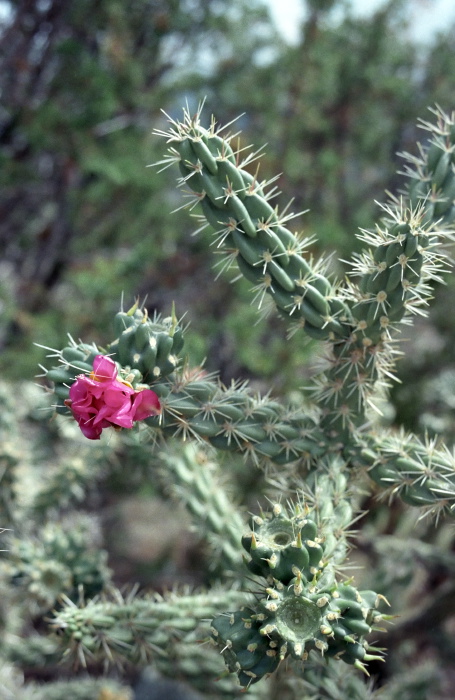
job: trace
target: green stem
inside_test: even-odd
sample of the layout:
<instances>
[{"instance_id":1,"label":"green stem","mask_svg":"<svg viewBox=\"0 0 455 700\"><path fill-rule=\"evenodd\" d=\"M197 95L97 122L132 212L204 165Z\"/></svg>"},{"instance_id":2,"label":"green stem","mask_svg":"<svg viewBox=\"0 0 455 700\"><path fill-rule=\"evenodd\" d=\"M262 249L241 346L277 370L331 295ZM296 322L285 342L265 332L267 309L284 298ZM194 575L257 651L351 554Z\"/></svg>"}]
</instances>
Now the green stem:
<instances>
[{"instance_id":1,"label":"green stem","mask_svg":"<svg viewBox=\"0 0 455 700\"><path fill-rule=\"evenodd\" d=\"M94 662L107 660L112 663L121 663L125 661L141 665L158 655L171 658L176 640L197 640L191 636L197 629L204 636L204 620L212 617L225 607L232 605L237 606L248 600L249 596L239 590L228 591L215 589L208 593L182 594L172 593L163 597L157 594L139 599L132 594L125 598L116 590L107 598L89 600L85 605L77 606L69 598L62 597L62 607L54 616L50 623L51 629L58 633L63 659L72 660L77 666L85 667Z\"/></svg>"}]
</instances>

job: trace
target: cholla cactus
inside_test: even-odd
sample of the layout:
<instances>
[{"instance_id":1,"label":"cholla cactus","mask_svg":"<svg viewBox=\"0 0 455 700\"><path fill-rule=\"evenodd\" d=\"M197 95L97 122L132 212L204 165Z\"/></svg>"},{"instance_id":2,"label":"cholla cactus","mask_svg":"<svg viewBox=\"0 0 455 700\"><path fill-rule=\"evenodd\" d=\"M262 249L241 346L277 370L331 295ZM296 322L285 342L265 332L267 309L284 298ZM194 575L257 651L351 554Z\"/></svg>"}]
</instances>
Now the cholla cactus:
<instances>
[{"instance_id":1,"label":"cholla cactus","mask_svg":"<svg viewBox=\"0 0 455 700\"><path fill-rule=\"evenodd\" d=\"M331 280L327 262L306 254L310 243L290 228L293 216L273 205L275 189L259 178L255 154L246 155L213 119L208 129L202 126L200 110L193 116L185 109L182 122L171 120L170 131L157 131L169 142L169 153L161 165L178 167L190 210L197 207L202 232L207 226L223 259L221 269L234 268L250 282L260 310L274 305L292 332L324 342L325 367L311 379L308 403L299 407L254 393L241 381L225 387L218 378L190 365L182 353L184 332L173 308L169 318L151 317L137 304L114 319L114 337L102 348L71 340L67 347L54 353L58 361L47 373L61 413L72 414L86 437L99 440L102 430L142 427L140 434L149 438L143 450L155 454L175 496L185 504L200 535L207 540L220 583L214 590L166 597L125 598L112 592L78 605L70 588L76 584L69 574L62 578L60 604L49 626L59 631L62 654L84 664L106 660L139 664L152 660L164 672L178 666L189 678L202 657L194 639L211 639L242 686L261 697L267 697L265 678L283 676L284 665L294 670L294 681L302 693L320 683L320 692L334 699L349 685L355 697L373 697L372 691L346 670L341 684L338 664L347 663L368 675L368 662L382 660L384 651L376 646L377 633L382 631L388 603L383 591L361 590L344 572L349 552L348 535L360 509L357 482L439 517L452 515L455 504L455 461L451 451L432 441L380 428L373 413L394 379L397 331L426 309L433 285L448 268L443 246L451 239L455 208L455 118L436 109L436 123L421 123L432 137L416 156L404 155L410 186L381 206L381 217L373 231L361 231L359 238L367 248L355 256L345 283ZM271 505L247 518L224 490L226 478L217 462L215 449L242 456L250 469L264 468L275 489ZM86 557L80 583L102 588L105 564ZM21 557L19 547L9 570L29 589L27 566L38 550L29 550ZM220 674L219 656L208 655L204 674ZM226 686L218 685L218 696L233 696L235 688L229 675ZM184 450L162 446L171 438L186 442ZM323 672L318 661L321 656L331 660Z\"/></svg>"},{"instance_id":2,"label":"cholla cactus","mask_svg":"<svg viewBox=\"0 0 455 700\"><path fill-rule=\"evenodd\" d=\"M434 281L442 281L442 274L448 267L443 245L452 237L454 169L455 118L436 109L437 124L421 123L433 135L429 146L420 148L419 158L405 154L406 172L412 183L405 193L382 206L383 215L374 231L361 231L359 238L369 247L354 258L352 276L345 284L333 283L324 272L326 265L303 256L308 243L286 227L292 215L281 213L270 204L275 189L265 192L267 185L246 169L254 157L234 153L230 144L232 137L222 138L215 122L206 130L200 125L199 113L193 117L186 111L183 122L172 122L170 133L162 132L171 144L166 164L178 163L182 176L179 183L193 192L189 206L201 205L204 216L215 231L217 246L225 251L225 268L236 266L254 285L262 305L265 295L275 302L279 313L290 321L293 332L298 328L312 337L327 341L327 370L313 379L312 394L319 410L318 428L322 435L318 442L327 451L338 451L346 461L346 467L366 466L380 485L404 496L407 502L450 512L453 504L453 461L450 455L432 445L424 445L412 436L403 437L391 450L392 437L372 431L369 413L387 389L394 374L394 357L396 353L396 332L401 324L410 324L413 314L424 314Z\"/></svg>"}]
</instances>

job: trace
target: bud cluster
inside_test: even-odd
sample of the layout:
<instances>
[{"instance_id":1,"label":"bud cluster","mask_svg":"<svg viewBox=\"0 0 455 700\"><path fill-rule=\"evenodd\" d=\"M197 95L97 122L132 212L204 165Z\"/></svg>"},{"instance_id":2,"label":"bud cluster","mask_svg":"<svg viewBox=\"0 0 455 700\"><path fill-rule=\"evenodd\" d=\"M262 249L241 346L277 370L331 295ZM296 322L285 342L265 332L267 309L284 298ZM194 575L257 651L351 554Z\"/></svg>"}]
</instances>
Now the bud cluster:
<instances>
[{"instance_id":1,"label":"bud cluster","mask_svg":"<svg viewBox=\"0 0 455 700\"><path fill-rule=\"evenodd\" d=\"M304 662L312 650L343 660L366 672L364 662L382 658L380 654L370 654L381 650L370 646L365 638L383 617L377 610L382 597L372 591L359 591L349 583L341 584L336 581L335 570L330 561L324 561L324 539L315 521L309 517L308 509L290 516L276 503L272 511L263 517L253 517L251 522L254 532L243 537L242 543L252 558L246 564L252 572L266 579L267 583L258 596L256 604L247 606L236 612L220 615L212 621L212 638L221 651L230 670L237 672L241 685L248 686L273 672L282 660L289 656Z\"/></svg>"}]
</instances>

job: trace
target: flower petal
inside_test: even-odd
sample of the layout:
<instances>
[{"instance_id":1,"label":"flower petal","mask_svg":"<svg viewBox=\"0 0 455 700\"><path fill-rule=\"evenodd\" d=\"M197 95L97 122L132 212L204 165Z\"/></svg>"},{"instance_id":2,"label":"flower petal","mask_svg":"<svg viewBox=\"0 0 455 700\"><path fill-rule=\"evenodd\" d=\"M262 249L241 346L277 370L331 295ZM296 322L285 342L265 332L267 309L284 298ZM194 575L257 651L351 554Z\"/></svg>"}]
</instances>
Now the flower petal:
<instances>
[{"instance_id":1,"label":"flower petal","mask_svg":"<svg viewBox=\"0 0 455 700\"><path fill-rule=\"evenodd\" d=\"M101 355L97 355L93 361L93 370L94 378L99 382L110 382L115 380L117 376L117 368L115 362L111 358Z\"/></svg>"},{"instance_id":2,"label":"flower petal","mask_svg":"<svg viewBox=\"0 0 455 700\"><path fill-rule=\"evenodd\" d=\"M93 362L93 371L91 375L79 375L71 387L69 393L69 404L71 411L81 430L88 439L99 439L103 429L109 427L132 428L134 421L145 419L160 412L161 408L159 398L156 393L149 389L136 391L130 386L117 379L117 366L113 360L103 355L97 355Z\"/></svg>"},{"instance_id":3,"label":"flower petal","mask_svg":"<svg viewBox=\"0 0 455 700\"><path fill-rule=\"evenodd\" d=\"M161 410L161 406L158 395L150 389L145 389L136 393L133 404L134 410L134 420L142 420L153 415L157 415Z\"/></svg>"},{"instance_id":4,"label":"flower petal","mask_svg":"<svg viewBox=\"0 0 455 700\"><path fill-rule=\"evenodd\" d=\"M87 421L79 420L78 423L81 430L85 437L92 440L99 439L102 431L102 428L99 426L95 426L92 421Z\"/></svg>"}]
</instances>

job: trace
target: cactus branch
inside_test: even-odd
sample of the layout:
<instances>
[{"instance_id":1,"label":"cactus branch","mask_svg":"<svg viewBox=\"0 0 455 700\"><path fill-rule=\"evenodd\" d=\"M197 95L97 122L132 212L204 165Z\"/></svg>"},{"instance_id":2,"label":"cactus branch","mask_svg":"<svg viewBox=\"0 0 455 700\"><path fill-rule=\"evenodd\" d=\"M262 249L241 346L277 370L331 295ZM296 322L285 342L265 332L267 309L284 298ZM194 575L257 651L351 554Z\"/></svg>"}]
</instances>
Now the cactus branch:
<instances>
[{"instance_id":1,"label":"cactus branch","mask_svg":"<svg viewBox=\"0 0 455 700\"><path fill-rule=\"evenodd\" d=\"M258 180L257 171L253 175L247 168L258 154L246 156L231 147L232 136L221 137L221 131L213 120L209 129L205 129L200 122L200 110L193 116L185 109L182 122L173 121L169 132L156 131L170 143L168 164L177 163L181 171L180 186L191 189L190 207L200 203L203 218L215 231L216 247L223 250L230 262L235 262L241 274L260 291L259 298L265 293L273 299L281 315L303 328L309 336L319 339L334 339L346 336L347 309L325 272L323 262L315 263L302 254L309 243L293 233L287 226L295 215L281 212L269 202L275 194L273 189L266 193L267 183Z\"/></svg>"},{"instance_id":2,"label":"cactus branch","mask_svg":"<svg viewBox=\"0 0 455 700\"><path fill-rule=\"evenodd\" d=\"M385 498L397 496L406 503L420 507L423 514L431 514L438 518L444 514L454 517L455 509L455 459L454 452L444 445L438 445L437 441L429 438L422 440L402 430L398 432L385 432L364 441L364 446L360 453L359 459L361 465L367 467L369 476L383 489L381 496Z\"/></svg>"},{"instance_id":3,"label":"cactus branch","mask_svg":"<svg viewBox=\"0 0 455 700\"><path fill-rule=\"evenodd\" d=\"M259 465L281 465L297 461L309 464L323 454L328 449L322 434L318 431L315 418L301 410L291 409L266 396L253 395L245 382L234 382L227 388L213 375L209 375L199 368L192 369L184 365L166 376L158 377L149 385L160 400L160 413L143 421L151 428L153 437L174 437L203 441L219 449L238 452ZM75 380L75 372L91 372L90 359L101 351L91 346L88 352L84 344L74 344L57 354L61 364L47 372L47 378L54 382L54 393L62 402L57 409L61 412L69 413L64 403L69 394L69 388ZM74 360L67 357L70 351L72 356L77 354L85 359ZM132 373L129 366L123 371L127 377Z\"/></svg>"},{"instance_id":4,"label":"cactus branch","mask_svg":"<svg viewBox=\"0 0 455 700\"><path fill-rule=\"evenodd\" d=\"M98 599L88 600L85 604L77 605L67 597L62 596L62 605L50 622L51 629L58 632L62 658L79 666L86 667L93 663L102 660L121 665L126 662L143 665L147 661L161 656L173 658L172 651L176 640L184 641L187 636L191 645L197 639L192 633L197 629L203 637L204 620L213 616L225 605L238 605L249 599L248 595L240 591L212 590L208 593L170 593L163 597L157 594L145 597L137 597L134 590L124 597L117 589L110 594Z\"/></svg>"}]
</instances>

